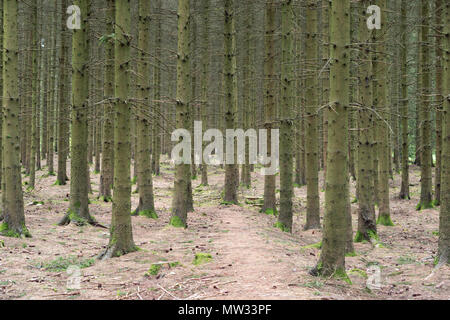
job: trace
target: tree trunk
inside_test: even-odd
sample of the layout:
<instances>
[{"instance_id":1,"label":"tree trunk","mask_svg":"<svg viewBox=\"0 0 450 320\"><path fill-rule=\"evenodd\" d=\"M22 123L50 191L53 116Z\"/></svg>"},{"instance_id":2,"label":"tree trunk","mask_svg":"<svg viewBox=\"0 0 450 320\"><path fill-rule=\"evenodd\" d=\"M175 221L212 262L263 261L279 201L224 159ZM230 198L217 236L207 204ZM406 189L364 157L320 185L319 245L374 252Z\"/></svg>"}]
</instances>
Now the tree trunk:
<instances>
[{"instance_id":1,"label":"tree trunk","mask_svg":"<svg viewBox=\"0 0 450 320\"><path fill-rule=\"evenodd\" d=\"M29 237L30 235L25 225L25 219L22 187L19 155L20 151L19 126L19 113L20 113L18 84L19 84L18 71L18 2L15 0L3 0L4 4L3 9L3 28L4 32L3 41L3 51L5 56L3 60L3 128L3 162L4 168L2 198L3 200L3 221L0 227L0 233L5 236L19 237L24 236Z\"/></svg>"},{"instance_id":2,"label":"tree trunk","mask_svg":"<svg viewBox=\"0 0 450 320\"><path fill-rule=\"evenodd\" d=\"M88 31L89 27L88 16L88 0L79 0L74 3L80 7L81 13L81 29L73 31L72 44L72 93L73 101L72 105L71 124L72 133L71 140L71 158L70 191L70 201L69 210L59 223L59 225L66 225L72 222L80 226L88 223L95 224L95 221L89 213L88 185L87 142L88 123L86 106L89 104L89 38Z\"/></svg>"},{"instance_id":3,"label":"tree trunk","mask_svg":"<svg viewBox=\"0 0 450 320\"><path fill-rule=\"evenodd\" d=\"M225 111L225 119L226 129L234 130L236 121L237 109L236 62L235 18L234 15L234 0L225 0L224 17L224 39L225 43L224 64L224 77ZM225 163L225 178L224 203L230 203L237 204L237 183L239 176L236 171L236 160L233 164ZM235 142L233 141L234 152L226 149L226 153L233 152L235 161L237 157L235 153Z\"/></svg>"},{"instance_id":4,"label":"tree trunk","mask_svg":"<svg viewBox=\"0 0 450 320\"><path fill-rule=\"evenodd\" d=\"M355 238L355 242L360 242L364 240L370 241L371 238L376 238L377 234L376 221L373 194L374 187L373 180L373 160L372 156L373 150L373 144L371 130L373 123L373 98L372 94L373 82L372 65L371 58L373 49L370 43L371 39L371 35L366 25L366 15L359 15L359 59L361 62L359 66L359 100L360 104L358 112L359 126L358 165L358 203L359 207L358 214L358 230ZM370 4L368 0L362 0L358 12L364 13Z\"/></svg>"},{"instance_id":5,"label":"tree trunk","mask_svg":"<svg viewBox=\"0 0 450 320\"><path fill-rule=\"evenodd\" d=\"M201 112L203 131L207 130L209 97L208 93L209 85L210 52L209 37L209 20L210 0L202 0L201 6L201 10L203 31L202 39L203 43L202 52L202 99ZM201 172L201 183L204 187L208 185L208 179L207 166L204 160L200 168ZM203 143L203 148L205 145Z\"/></svg>"},{"instance_id":6,"label":"tree trunk","mask_svg":"<svg viewBox=\"0 0 450 320\"><path fill-rule=\"evenodd\" d=\"M420 104L421 122L421 190L420 201L417 207L418 210L425 209L433 207L432 190L431 145L431 109L430 105L431 88L429 58L430 60L429 37L429 27L430 20L429 16L430 12L430 2L426 0L422 0L421 26L421 56L420 58L421 68L420 72L421 76L421 102Z\"/></svg>"},{"instance_id":7,"label":"tree trunk","mask_svg":"<svg viewBox=\"0 0 450 320\"><path fill-rule=\"evenodd\" d=\"M320 228L320 206L318 181L319 163L319 147L318 142L319 138L318 131L318 97L316 92L318 89L317 73L318 35L317 31L318 9L316 0L310 0L305 4L307 5L306 18L306 67L307 71L306 76L306 98L305 111L306 141L306 171L307 193L307 209L305 230Z\"/></svg>"},{"instance_id":8,"label":"tree trunk","mask_svg":"<svg viewBox=\"0 0 450 320\"><path fill-rule=\"evenodd\" d=\"M130 83L129 81L131 33L131 13L129 1L115 0L115 44L114 48L115 58L115 110L114 133L114 186L112 214L109 245L106 250L100 257L103 259L120 256L137 250L133 240L131 217L131 191L130 176L131 150L130 127Z\"/></svg>"},{"instance_id":9,"label":"tree trunk","mask_svg":"<svg viewBox=\"0 0 450 320\"><path fill-rule=\"evenodd\" d=\"M280 207L280 212L276 226L284 231L290 232L292 229L292 220L293 214L292 210L293 184L293 158L294 154L292 146L294 141L293 128L294 121L292 116L293 112L293 90L294 80L292 64L293 64L293 37L294 33L293 22L293 7L292 0L284 0L282 3L282 72L281 76L282 86L282 101L280 113Z\"/></svg>"},{"instance_id":10,"label":"tree trunk","mask_svg":"<svg viewBox=\"0 0 450 320\"><path fill-rule=\"evenodd\" d=\"M61 46L59 58L59 98L58 121L58 163L57 178L56 185L65 185L67 180L67 175L66 171L67 167L67 156L69 144L68 135L69 135L68 120L68 106L69 104L67 94L67 84L69 83L68 72L67 57L70 38L68 32L64 27L66 24L67 17L66 13L68 0L64 0L61 9L62 12L61 17L61 25L63 26L61 32Z\"/></svg>"},{"instance_id":11,"label":"tree trunk","mask_svg":"<svg viewBox=\"0 0 450 320\"><path fill-rule=\"evenodd\" d=\"M32 32L31 46L32 54L32 84L31 119L31 140L30 161L29 165L30 169L28 189L32 191L35 187L36 156L37 152L37 117L38 91L38 48L37 32ZM31 16L32 23L36 29L37 27L37 0L33 0L32 4L30 9L32 13Z\"/></svg>"},{"instance_id":12,"label":"tree trunk","mask_svg":"<svg viewBox=\"0 0 450 320\"><path fill-rule=\"evenodd\" d=\"M156 59L154 69L153 85L154 91L153 114L154 112L153 123L153 136L152 134L153 142L153 150L152 161L153 171L156 175L160 175L160 165L161 143L160 129L161 123L161 105L160 101L161 97L161 65L160 61L161 57L161 11L161 0L155 0L157 9L155 21L155 28L154 32L156 36L155 43L155 55Z\"/></svg>"},{"instance_id":13,"label":"tree trunk","mask_svg":"<svg viewBox=\"0 0 450 320\"><path fill-rule=\"evenodd\" d=\"M264 128L267 130L267 156L271 156L271 139L273 124L276 117L276 84L277 78L275 72L275 43L274 36L276 27L275 24L275 14L276 10L274 0L266 0L265 15L265 49L264 72L264 96L265 118ZM275 175L266 174L264 177L264 203L261 211L268 214L276 214L277 210L276 207L275 184Z\"/></svg>"},{"instance_id":14,"label":"tree trunk","mask_svg":"<svg viewBox=\"0 0 450 320\"><path fill-rule=\"evenodd\" d=\"M443 13L444 29L443 46L443 80L444 78L443 89L444 102L443 111L443 118L442 122L443 128L442 153L441 190L441 205L439 229L438 260L440 264L450 263L450 3L447 2L444 6Z\"/></svg>"},{"instance_id":15,"label":"tree trunk","mask_svg":"<svg viewBox=\"0 0 450 320\"><path fill-rule=\"evenodd\" d=\"M330 70L330 101L332 110L328 111L328 130L327 169L325 197L325 210L322 245L322 250L318 264L310 273L314 275L346 277L345 268L345 259L348 225L347 216L349 212L348 208L349 202L348 151L348 119L349 97L349 87L350 39L350 0L336 0L331 3L330 18L330 55L331 59Z\"/></svg>"},{"instance_id":16,"label":"tree trunk","mask_svg":"<svg viewBox=\"0 0 450 320\"><path fill-rule=\"evenodd\" d=\"M442 141L442 115L444 99L443 98L443 52L442 48L443 40L442 31L443 33L442 15L444 8L442 4L442 0L435 0L435 27L437 32L435 45L436 59L436 101L437 105L436 112L436 155L435 178L435 196L434 205L438 206L440 205L441 185L441 173Z\"/></svg>"},{"instance_id":17,"label":"tree trunk","mask_svg":"<svg viewBox=\"0 0 450 320\"><path fill-rule=\"evenodd\" d=\"M136 149L137 180L139 195L139 203L138 207L134 212L135 215L145 216L151 218L157 218L154 206L153 181L152 174L150 144L151 141L149 136L150 128L147 109L148 111L149 105L150 89L148 85L150 81L149 66L146 61L149 50L149 27L151 19L150 14L150 2L147 0L139 0L139 57L137 68L139 73L138 82L138 97L139 103L136 115L137 134Z\"/></svg>"},{"instance_id":18,"label":"tree trunk","mask_svg":"<svg viewBox=\"0 0 450 320\"><path fill-rule=\"evenodd\" d=\"M376 30L373 34L373 42L376 43L376 51L374 55L373 66L373 72L375 76L374 87L374 106L379 116L376 121L376 139L378 163L378 203L379 211L377 223L387 226L393 225L390 216L389 187L389 167L391 157L389 153L388 118L389 110L387 106L387 75L386 38L386 32L384 29L388 27L387 22L387 11L386 0L379 0L378 4L381 9L382 14L381 19L381 30Z\"/></svg>"},{"instance_id":19,"label":"tree trunk","mask_svg":"<svg viewBox=\"0 0 450 320\"><path fill-rule=\"evenodd\" d=\"M100 191L99 196L103 201L108 202L112 200L111 190L113 186L114 160L114 103L113 99L114 95L114 41L111 39L107 39L105 45L105 60L104 83L104 96L105 102L103 106L104 117L102 137L102 157L100 181ZM114 0L107 0L106 22L106 34L110 35L114 33L115 12L115 7Z\"/></svg>"},{"instance_id":20,"label":"tree trunk","mask_svg":"<svg viewBox=\"0 0 450 320\"><path fill-rule=\"evenodd\" d=\"M176 125L177 129L185 129L190 132L191 121L189 108L190 94L190 87L188 87L190 80L190 69L189 34L190 28L189 24L190 18L190 7L189 0L178 0L178 37L177 70ZM175 171L174 192L172 206L172 215L170 224L177 227L187 227L187 213L193 209L190 164L181 163L175 165Z\"/></svg>"},{"instance_id":21,"label":"tree trunk","mask_svg":"<svg viewBox=\"0 0 450 320\"><path fill-rule=\"evenodd\" d=\"M322 0L322 61L323 65L322 78L322 105L327 105L329 102L329 88L330 84L329 71L329 27L329 11L331 3L329 0ZM328 126L328 108L323 108L323 125L322 123L323 130L323 152L322 150L323 158L323 184L322 189L325 189L326 174L327 168L326 166L327 162Z\"/></svg>"},{"instance_id":22,"label":"tree trunk","mask_svg":"<svg viewBox=\"0 0 450 320\"><path fill-rule=\"evenodd\" d=\"M408 81L407 66L407 50L408 46L407 35L407 0L402 0L401 7L401 32L400 30L402 44L401 53L401 95L401 102L400 109L401 113L402 147L401 164L402 170L402 177L401 188L399 197L402 199L410 199L409 186L409 162L408 119L409 102L408 97L408 86L407 79Z\"/></svg>"}]
</instances>

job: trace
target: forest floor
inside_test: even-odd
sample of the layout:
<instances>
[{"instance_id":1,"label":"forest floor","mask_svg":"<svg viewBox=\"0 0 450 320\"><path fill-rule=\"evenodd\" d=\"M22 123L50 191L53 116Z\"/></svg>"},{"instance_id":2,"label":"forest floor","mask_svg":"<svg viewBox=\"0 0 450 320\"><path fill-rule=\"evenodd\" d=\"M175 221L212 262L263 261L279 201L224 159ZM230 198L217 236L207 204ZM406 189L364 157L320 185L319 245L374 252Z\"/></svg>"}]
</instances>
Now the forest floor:
<instances>
[{"instance_id":1,"label":"forest floor","mask_svg":"<svg viewBox=\"0 0 450 320\"><path fill-rule=\"evenodd\" d=\"M355 243L356 256L346 258L346 268L352 284L342 280L318 278L309 275L307 271L316 264L320 251L315 245L322 239L321 230L303 231L306 215L306 187L295 188L293 234L285 233L273 227L277 217L259 213L259 208L252 198L263 198L263 179L258 170L252 174L252 189L240 190L240 206L219 205L224 179L223 169L209 168L209 187L199 187L199 179L193 181L195 212L189 214L187 230L168 226L173 186L174 171L166 160L161 166L162 174L154 178L155 203L159 217L155 220L143 217L132 217L134 241L142 250L103 262L96 259L108 243L109 233L107 229L89 226L80 227L73 225L62 227L55 225L68 209L69 186L54 186L55 177L45 175L45 170L38 172L36 191L24 193L27 225L33 237L28 239L0 237L0 299L246 299L450 299L450 268L446 265L434 271L434 257L437 250L439 210L435 209L416 211L420 187L420 171L415 167L411 168L411 201L401 200L397 197L400 187L400 176L396 175L391 183L391 214L395 227L378 226L380 242L375 246L370 243ZM98 201L99 175L91 171L92 189L90 212L102 224L108 226L111 218L111 204ZM367 276L371 277L369 270L375 265L381 270L381 289L366 289ZM68 274L68 265L81 265L80 289L67 289L67 282L77 274ZM210 254L211 258L198 265L194 264L195 255L201 253ZM353 229L357 229L357 202L352 207ZM133 209L138 203L138 194L132 194ZM354 182L352 182L352 199L354 194ZM321 190L321 204L325 193Z\"/></svg>"}]
</instances>

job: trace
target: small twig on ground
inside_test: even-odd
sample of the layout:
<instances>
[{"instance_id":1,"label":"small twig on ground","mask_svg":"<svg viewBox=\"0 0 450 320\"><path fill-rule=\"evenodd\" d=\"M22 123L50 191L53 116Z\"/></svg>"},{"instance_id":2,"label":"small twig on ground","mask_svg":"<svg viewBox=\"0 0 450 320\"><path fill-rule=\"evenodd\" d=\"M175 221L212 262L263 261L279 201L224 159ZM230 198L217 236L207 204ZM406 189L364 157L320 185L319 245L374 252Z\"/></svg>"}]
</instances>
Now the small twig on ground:
<instances>
[{"instance_id":1,"label":"small twig on ground","mask_svg":"<svg viewBox=\"0 0 450 320\"><path fill-rule=\"evenodd\" d=\"M165 289L160 285L158 284L159 287L166 293L172 297L177 300L181 300L181 299L173 295Z\"/></svg>"}]
</instances>

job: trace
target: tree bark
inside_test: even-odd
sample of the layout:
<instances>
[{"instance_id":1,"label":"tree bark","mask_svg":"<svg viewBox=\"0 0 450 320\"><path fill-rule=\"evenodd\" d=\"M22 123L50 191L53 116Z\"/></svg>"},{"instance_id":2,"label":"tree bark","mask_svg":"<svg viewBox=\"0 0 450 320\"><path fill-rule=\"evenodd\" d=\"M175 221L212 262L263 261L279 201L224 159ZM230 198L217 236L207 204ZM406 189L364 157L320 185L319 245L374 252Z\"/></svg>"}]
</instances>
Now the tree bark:
<instances>
[{"instance_id":1,"label":"tree bark","mask_svg":"<svg viewBox=\"0 0 450 320\"><path fill-rule=\"evenodd\" d=\"M20 108L19 104L18 75L18 2L14 0L4 0L3 13L3 28L4 32L3 43L4 52L3 67L3 129L3 162L4 168L2 198L3 200L3 221L0 227L0 233L5 236L10 236L17 237L24 236L29 237L31 236L25 225L25 221L23 197L19 155L20 151L19 126L19 118Z\"/></svg>"},{"instance_id":2,"label":"tree bark","mask_svg":"<svg viewBox=\"0 0 450 320\"><path fill-rule=\"evenodd\" d=\"M317 1L313 0L307 1L306 22L306 67L307 71L306 76L306 91L305 96L306 100L305 109L305 116L306 136L305 140L306 158L306 173L307 195L307 206L305 230L320 228L320 207L318 179L319 165L319 147L318 142L319 138L318 131L318 97L316 92L318 89L317 73L318 35L317 31L318 13Z\"/></svg>"},{"instance_id":3,"label":"tree bark","mask_svg":"<svg viewBox=\"0 0 450 320\"><path fill-rule=\"evenodd\" d=\"M332 2L330 13L330 55L331 59L330 70L330 102L332 110L328 111L328 130L327 169L325 199L325 211L323 231L322 250L318 264L310 273L314 275L346 277L345 268L345 257L347 241L348 222L346 217L349 213L348 207L349 203L348 151L348 117L349 99L350 27L350 0L337 0Z\"/></svg>"},{"instance_id":4,"label":"tree bark","mask_svg":"<svg viewBox=\"0 0 450 320\"><path fill-rule=\"evenodd\" d=\"M130 1L115 0L115 43L114 47L115 59L115 97L114 146L114 187L111 225L110 230L110 238L108 246L106 250L99 258L103 259L120 256L137 250L133 240L131 217L131 194L130 171L131 156L130 119L131 112L130 97L130 72L131 18Z\"/></svg>"},{"instance_id":5,"label":"tree bark","mask_svg":"<svg viewBox=\"0 0 450 320\"><path fill-rule=\"evenodd\" d=\"M190 96L190 88L188 85L190 81L190 69L189 34L190 28L189 24L190 20L190 7L189 0L178 0L178 40L177 69L176 126L176 128L190 130L191 122L189 106ZM174 184L174 193L172 205L172 215L170 224L177 227L187 227L187 213L193 210L190 164L182 163L176 164L175 168L176 174Z\"/></svg>"},{"instance_id":6,"label":"tree bark","mask_svg":"<svg viewBox=\"0 0 450 320\"><path fill-rule=\"evenodd\" d=\"M281 75L282 97L281 95L282 102L280 112L280 207L280 212L276 226L284 231L290 232L292 229L292 221L293 213L292 209L293 185L293 158L294 154L292 146L294 141L293 128L294 120L292 116L293 112L293 92L294 80L292 64L293 64L293 37L294 33L293 22L293 0L284 0L282 3L282 71Z\"/></svg>"},{"instance_id":7,"label":"tree bark","mask_svg":"<svg viewBox=\"0 0 450 320\"><path fill-rule=\"evenodd\" d=\"M420 59L421 67L420 71L421 77L421 100L420 102L421 126L421 190L420 201L417 207L418 210L433 208L432 189L431 147L431 110L430 105L431 85L429 60L430 58L429 40L430 6L430 2L426 0L422 0L421 27L421 54Z\"/></svg>"}]
</instances>

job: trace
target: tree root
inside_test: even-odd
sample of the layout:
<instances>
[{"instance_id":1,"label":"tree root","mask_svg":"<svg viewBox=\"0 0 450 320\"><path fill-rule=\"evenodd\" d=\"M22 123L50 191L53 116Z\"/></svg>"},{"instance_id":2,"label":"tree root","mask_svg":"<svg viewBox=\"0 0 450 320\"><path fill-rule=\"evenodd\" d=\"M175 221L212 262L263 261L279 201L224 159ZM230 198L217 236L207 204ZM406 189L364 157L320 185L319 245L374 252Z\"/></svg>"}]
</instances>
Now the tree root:
<instances>
[{"instance_id":1,"label":"tree root","mask_svg":"<svg viewBox=\"0 0 450 320\"><path fill-rule=\"evenodd\" d=\"M58 226L66 226L70 224L72 222L76 225L81 227L87 224L88 224L92 226L101 228L108 229L107 227L97 222L94 218L90 217L87 219L83 218L76 214L72 211L68 211L64 216L58 223Z\"/></svg>"},{"instance_id":2,"label":"tree root","mask_svg":"<svg viewBox=\"0 0 450 320\"><path fill-rule=\"evenodd\" d=\"M136 246L132 246L131 248L122 248L117 245L118 244L112 244L114 245L109 245L107 249L99 255L97 257L98 260L104 260L116 257L119 257L125 254L137 251L140 249Z\"/></svg>"}]
</instances>

